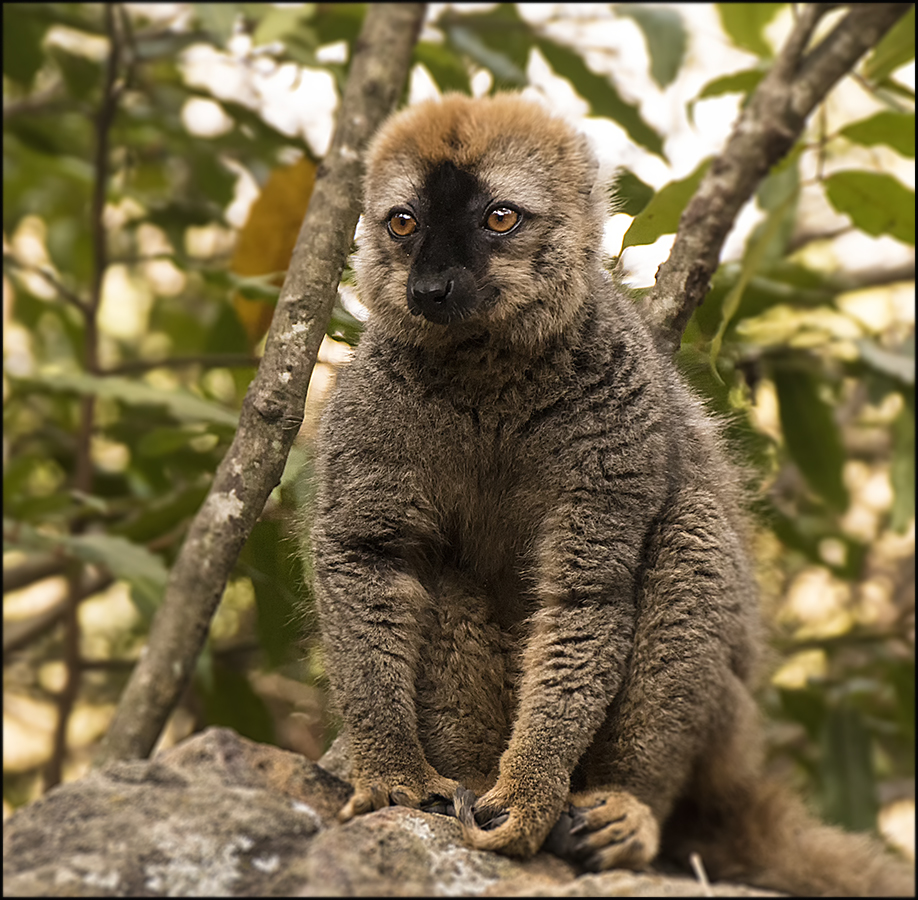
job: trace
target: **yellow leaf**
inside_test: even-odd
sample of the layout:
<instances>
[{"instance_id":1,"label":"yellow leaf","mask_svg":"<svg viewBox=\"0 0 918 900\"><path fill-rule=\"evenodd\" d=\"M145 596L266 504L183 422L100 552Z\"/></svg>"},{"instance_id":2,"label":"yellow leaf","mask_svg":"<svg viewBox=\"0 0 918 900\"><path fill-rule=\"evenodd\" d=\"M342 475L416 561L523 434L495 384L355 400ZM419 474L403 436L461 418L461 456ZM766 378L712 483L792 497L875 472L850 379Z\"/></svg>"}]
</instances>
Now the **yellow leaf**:
<instances>
[{"instance_id":1,"label":"yellow leaf","mask_svg":"<svg viewBox=\"0 0 918 900\"><path fill-rule=\"evenodd\" d=\"M230 267L239 276L255 276L286 271L315 182L316 165L306 157L291 165L274 169L270 174L258 198L253 202L246 221L239 233ZM237 293L233 299L235 309L253 347L259 342L269 328L274 309L270 303L247 299Z\"/></svg>"}]
</instances>

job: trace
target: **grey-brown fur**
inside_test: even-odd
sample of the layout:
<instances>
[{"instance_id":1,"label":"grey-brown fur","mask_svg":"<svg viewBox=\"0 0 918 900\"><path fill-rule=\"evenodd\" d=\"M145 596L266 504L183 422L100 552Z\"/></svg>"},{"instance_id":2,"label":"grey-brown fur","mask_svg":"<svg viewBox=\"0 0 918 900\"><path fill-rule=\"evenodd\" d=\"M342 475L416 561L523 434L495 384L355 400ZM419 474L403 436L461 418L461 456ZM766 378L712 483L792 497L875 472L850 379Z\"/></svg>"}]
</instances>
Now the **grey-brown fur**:
<instances>
[{"instance_id":1,"label":"grey-brown fur","mask_svg":"<svg viewBox=\"0 0 918 900\"><path fill-rule=\"evenodd\" d=\"M588 868L644 867L662 850L682 860L698 849L712 877L739 877L783 890L819 893L903 890L903 874L865 842L813 824L791 799L761 783L757 715L749 693L761 640L737 474L725 457L715 425L655 344L638 308L611 283L599 262L602 209L594 159L581 136L534 104L505 95L485 101L456 97L406 110L385 126L368 153L365 221L357 267L361 296L372 315L353 362L343 372L323 420L313 541L319 614L333 692L351 744L355 792L342 819L393 803L415 806L435 796L451 798L459 784L476 792L478 825L465 813L470 845L526 857L537 851L569 802L575 805L571 852ZM516 233L488 238L487 265L460 267L474 272L475 298L446 325L409 313L405 287L440 214L423 195L430 171L443 164L474 177L491 200L517 204L527 212ZM393 208L411 209L420 230L402 241L385 227Z\"/></svg>"}]
</instances>

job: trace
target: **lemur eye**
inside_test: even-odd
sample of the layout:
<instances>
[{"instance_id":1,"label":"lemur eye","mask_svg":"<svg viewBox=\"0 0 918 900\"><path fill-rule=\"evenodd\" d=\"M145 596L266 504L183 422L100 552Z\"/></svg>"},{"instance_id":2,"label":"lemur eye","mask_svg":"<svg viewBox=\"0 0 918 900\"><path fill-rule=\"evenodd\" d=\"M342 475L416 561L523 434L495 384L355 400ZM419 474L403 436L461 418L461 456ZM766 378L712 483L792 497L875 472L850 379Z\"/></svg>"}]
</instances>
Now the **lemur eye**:
<instances>
[{"instance_id":1,"label":"lemur eye","mask_svg":"<svg viewBox=\"0 0 918 900\"><path fill-rule=\"evenodd\" d=\"M417 220L407 212L396 212L389 217L387 225L390 233L396 237L406 237L414 233L417 228Z\"/></svg>"},{"instance_id":2,"label":"lemur eye","mask_svg":"<svg viewBox=\"0 0 918 900\"><path fill-rule=\"evenodd\" d=\"M507 233L515 228L521 218L520 214L515 210L508 207L498 206L491 210L486 221L486 227L491 231L502 234Z\"/></svg>"}]
</instances>

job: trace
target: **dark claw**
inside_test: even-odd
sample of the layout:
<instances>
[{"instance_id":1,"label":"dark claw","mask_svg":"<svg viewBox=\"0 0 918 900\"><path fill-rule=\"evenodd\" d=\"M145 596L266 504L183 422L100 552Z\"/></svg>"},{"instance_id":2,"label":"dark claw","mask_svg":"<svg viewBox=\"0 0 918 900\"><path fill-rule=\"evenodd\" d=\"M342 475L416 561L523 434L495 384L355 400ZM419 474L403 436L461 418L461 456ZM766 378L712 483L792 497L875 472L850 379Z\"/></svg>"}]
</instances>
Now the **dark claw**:
<instances>
[{"instance_id":1,"label":"dark claw","mask_svg":"<svg viewBox=\"0 0 918 900\"><path fill-rule=\"evenodd\" d=\"M602 868L602 861L601 857L598 853L594 853L581 862L581 865L585 868L591 871L600 871Z\"/></svg>"},{"instance_id":2,"label":"dark claw","mask_svg":"<svg viewBox=\"0 0 918 900\"><path fill-rule=\"evenodd\" d=\"M572 815L569 820L571 824L568 832L572 835L578 835L588 830L588 826L587 822L583 816L578 814L579 815Z\"/></svg>"},{"instance_id":3,"label":"dark claw","mask_svg":"<svg viewBox=\"0 0 918 900\"><path fill-rule=\"evenodd\" d=\"M455 815L466 828L473 829L477 827L477 823L474 816L474 806L477 801L477 797L474 792L460 785L455 792L453 800Z\"/></svg>"},{"instance_id":4,"label":"dark claw","mask_svg":"<svg viewBox=\"0 0 918 900\"><path fill-rule=\"evenodd\" d=\"M474 792L461 786L456 791L454 797L455 816L469 829L493 830L506 822L509 817L509 812L505 810L497 810L490 808L475 809L478 799Z\"/></svg>"},{"instance_id":5,"label":"dark claw","mask_svg":"<svg viewBox=\"0 0 918 900\"><path fill-rule=\"evenodd\" d=\"M422 803L420 809L425 812L452 817L456 817L455 805L453 801L438 795L434 796Z\"/></svg>"},{"instance_id":6,"label":"dark claw","mask_svg":"<svg viewBox=\"0 0 918 900\"><path fill-rule=\"evenodd\" d=\"M482 830L488 831L496 829L505 823L509 818L509 811L506 810L495 813L490 810L484 810L480 813L476 812L475 817Z\"/></svg>"},{"instance_id":7,"label":"dark claw","mask_svg":"<svg viewBox=\"0 0 918 900\"><path fill-rule=\"evenodd\" d=\"M576 854L576 844L572 838L573 832L571 825L573 818L569 808L562 811L557 822L550 832L543 845L542 849L562 858L570 859Z\"/></svg>"}]
</instances>

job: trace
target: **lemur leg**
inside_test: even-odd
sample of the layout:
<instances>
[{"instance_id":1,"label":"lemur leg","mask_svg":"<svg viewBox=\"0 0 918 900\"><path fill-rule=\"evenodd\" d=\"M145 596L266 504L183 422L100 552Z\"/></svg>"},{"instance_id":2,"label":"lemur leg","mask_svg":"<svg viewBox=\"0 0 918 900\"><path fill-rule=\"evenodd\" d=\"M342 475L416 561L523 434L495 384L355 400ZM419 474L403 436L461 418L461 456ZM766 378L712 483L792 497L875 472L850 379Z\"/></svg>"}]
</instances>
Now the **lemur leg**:
<instances>
[{"instance_id":1,"label":"lemur leg","mask_svg":"<svg viewBox=\"0 0 918 900\"><path fill-rule=\"evenodd\" d=\"M619 505L607 498L591 506L571 504L557 510L553 521L547 523L541 544L538 595L542 606L531 618L523 653L517 706L508 747L501 756L496 784L475 803L474 817L465 819L467 841L474 847L526 858L536 852L554 825L569 794L571 773L601 724L609 704L621 685L633 636L634 578L642 537L631 531L618 541L602 541L599 536L616 532L615 525L624 518Z\"/></svg>"},{"instance_id":2,"label":"lemur leg","mask_svg":"<svg viewBox=\"0 0 918 900\"><path fill-rule=\"evenodd\" d=\"M586 867L596 870L614 867L642 868L651 862L659 850L661 831L677 800L689 787L700 761L717 742L725 742L747 717L744 711L752 703L744 682L750 676L753 663L756 600L755 589L738 533L720 508L717 498L698 488L676 497L663 516L653 538L640 591L633 651L623 686L574 775L571 802L575 808L571 831L574 853Z\"/></svg>"},{"instance_id":3,"label":"lemur leg","mask_svg":"<svg viewBox=\"0 0 918 900\"><path fill-rule=\"evenodd\" d=\"M316 580L318 600L328 667L348 738L353 767L353 795L338 815L342 821L392 804L416 807L429 798L452 796L458 783L440 774L427 759L419 741L415 689L422 637L420 624L431 597L414 576L393 569L389 561L326 539Z\"/></svg>"}]
</instances>

